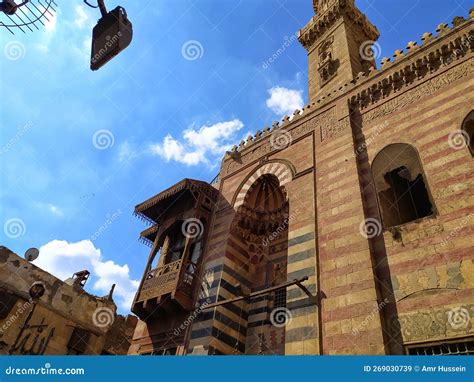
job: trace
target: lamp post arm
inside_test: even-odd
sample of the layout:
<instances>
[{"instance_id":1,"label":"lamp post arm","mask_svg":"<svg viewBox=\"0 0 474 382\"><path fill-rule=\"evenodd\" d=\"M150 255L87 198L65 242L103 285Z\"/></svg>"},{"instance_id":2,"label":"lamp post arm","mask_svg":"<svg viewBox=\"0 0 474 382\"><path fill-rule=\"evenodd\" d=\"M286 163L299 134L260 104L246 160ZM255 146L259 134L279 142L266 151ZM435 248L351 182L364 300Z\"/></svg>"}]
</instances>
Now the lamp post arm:
<instances>
[{"instance_id":1,"label":"lamp post arm","mask_svg":"<svg viewBox=\"0 0 474 382\"><path fill-rule=\"evenodd\" d=\"M88 0L83 0L85 4L92 8L99 8L100 11L103 18L107 13L107 11L104 2L104 0L97 0L97 6L90 4Z\"/></svg>"},{"instance_id":2,"label":"lamp post arm","mask_svg":"<svg viewBox=\"0 0 474 382\"><path fill-rule=\"evenodd\" d=\"M98 4L102 17L104 17L107 13L106 6L105 8L104 0L98 0Z\"/></svg>"}]
</instances>

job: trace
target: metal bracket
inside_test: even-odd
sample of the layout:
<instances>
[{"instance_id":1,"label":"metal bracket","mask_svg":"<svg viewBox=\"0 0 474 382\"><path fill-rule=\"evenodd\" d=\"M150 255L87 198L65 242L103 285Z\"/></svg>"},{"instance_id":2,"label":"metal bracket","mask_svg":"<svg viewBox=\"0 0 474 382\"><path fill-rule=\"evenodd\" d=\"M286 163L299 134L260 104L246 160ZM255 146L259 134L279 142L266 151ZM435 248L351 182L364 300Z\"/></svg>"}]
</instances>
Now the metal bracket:
<instances>
[{"instance_id":1,"label":"metal bracket","mask_svg":"<svg viewBox=\"0 0 474 382\"><path fill-rule=\"evenodd\" d=\"M228 304L233 303L244 300L261 295L270 293L281 289L285 289L290 286L296 285L306 293L309 297L314 297L304 285L302 285L303 282L309 280L307 276L300 279L296 279L293 281L287 282L280 285L268 288L255 292L229 299L217 302L207 305L201 305L200 310L204 310L209 309Z\"/></svg>"}]
</instances>

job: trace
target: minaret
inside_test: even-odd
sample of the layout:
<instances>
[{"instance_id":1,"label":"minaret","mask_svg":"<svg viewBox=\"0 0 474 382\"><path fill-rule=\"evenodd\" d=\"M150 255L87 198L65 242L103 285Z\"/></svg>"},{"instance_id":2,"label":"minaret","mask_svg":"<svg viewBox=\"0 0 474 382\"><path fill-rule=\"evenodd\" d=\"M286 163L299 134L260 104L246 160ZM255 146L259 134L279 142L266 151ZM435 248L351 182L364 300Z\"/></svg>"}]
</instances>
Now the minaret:
<instances>
[{"instance_id":1,"label":"minaret","mask_svg":"<svg viewBox=\"0 0 474 382\"><path fill-rule=\"evenodd\" d=\"M313 8L316 14L299 33L299 41L308 52L309 101L312 102L351 81L361 72L375 66L373 50L371 53L371 47L379 36L378 30L355 5L353 0L313 0Z\"/></svg>"},{"instance_id":2,"label":"minaret","mask_svg":"<svg viewBox=\"0 0 474 382\"><path fill-rule=\"evenodd\" d=\"M329 5L332 1L330 0L313 0L313 8L316 14L320 14L327 10Z\"/></svg>"}]
</instances>

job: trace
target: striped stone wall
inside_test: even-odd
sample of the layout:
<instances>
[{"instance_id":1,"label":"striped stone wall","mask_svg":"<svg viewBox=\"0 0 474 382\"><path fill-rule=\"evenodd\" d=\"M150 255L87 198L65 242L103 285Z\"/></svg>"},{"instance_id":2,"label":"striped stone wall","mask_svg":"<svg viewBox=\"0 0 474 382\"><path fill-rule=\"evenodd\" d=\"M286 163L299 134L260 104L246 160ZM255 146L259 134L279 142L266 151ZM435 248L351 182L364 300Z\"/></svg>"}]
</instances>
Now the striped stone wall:
<instances>
[{"instance_id":1,"label":"striped stone wall","mask_svg":"<svg viewBox=\"0 0 474 382\"><path fill-rule=\"evenodd\" d=\"M359 170L354 155L352 130L349 123L349 109L342 103L336 106L342 129L331 138L316 142L316 147L317 225L322 301L322 354L385 354L385 346L381 319L378 309L380 299L373 267L373 257L367 240L360 232L360 226L364 218L364 203L359 182ZM368 316L372 318L364 326Z\"/></svg>"},{"instance_id":2,"label":"striped stone wall","mask_svg":"<svg viewBox=\"0 0 474 382\"><path fill-rule=\"evenodd\" d=\"M277 322L278 327L272 324L272 312L275 308L274 303L275 292L270 294L254 297L249 302L249 314L247 327L246 350L246 354L254 355L256 354L285 355L285 327ZM288 232L287 228L282 232L272 241L267 246L268 251L266 260L255 273L262 273L274 275L273 269L277 265L281 265L283 276L278 279L276 284L269 279L260 277L259 278L251 277L255 280L252 284L252 291L261 290L285 282L287 269L286 264L287 256Z\"/></svg>"},{"instance_id":3,"label":"striped stone wall","mask_svg":"<svg viewBox=\"0 0 474 382\"><path fill-rule=\"evenodd\" d=\"M201 305L205 303L213 303L217 301L221 281L224 270L224 255L233 216L233 211L228 208L224 199L221 198L219 202L204 255L202 271L200 275L201 281L201 292L197 304ZM188 348L188 354L202 355L205 354L218 354L224 349L215 349L216 345L213 340L217 333L214 324L215 312L212 308L202 312L192 326L190 332Z\"/></svg>"},{"instance_id":4,"label":"striped stone wall","mask_svg":"<svg viewBox=\"0 0 474 382\"><path fill-rule=\"evenodd\" d=\"M287 307L290 311L292 317L286 327L286 354L319 354L318 334L317 289L316 264L316 249L314 195L314 174L310 172L295 179L287 188L290 201L290 218L288 240L288 255L287 278L289 282L306 276L309 280L303 284L313 296L308 296L296 285L288 288L287 301Z\"/></svg>"},{"instance_id":5,"label":"striped stone wall","mask_svg":"<svg viewBox=\"0 0 474 382\"><path fill-rule=\"evenodd\" d=\"M380 118L371 118L377 108L367 109L362 115L362 134L371 142L367 147L367 163L371 163L376 154L388 144L401 142L410 144L418 151L436 210L435 216L400 227L397 239L389 232L384 232L382 237L385 247L379 253L384 252L389 269L390 280L385 280L386 288L392 291L396 305L386 323L391 334L399 332L404 345L431 341L461 338L474 334L474 313L472 306L474 291L474 162L468 148L459 141L459 133L463 120L473 108L474 96L473 62L471 53L466 59L448 67L405 91L402 96L418 98L416 103L407 104ZM443 85L439 90L426 95L422 89L434 81L441 81ZM447 80L459 77L456 81Z\"/></svg>"}]
</instances>

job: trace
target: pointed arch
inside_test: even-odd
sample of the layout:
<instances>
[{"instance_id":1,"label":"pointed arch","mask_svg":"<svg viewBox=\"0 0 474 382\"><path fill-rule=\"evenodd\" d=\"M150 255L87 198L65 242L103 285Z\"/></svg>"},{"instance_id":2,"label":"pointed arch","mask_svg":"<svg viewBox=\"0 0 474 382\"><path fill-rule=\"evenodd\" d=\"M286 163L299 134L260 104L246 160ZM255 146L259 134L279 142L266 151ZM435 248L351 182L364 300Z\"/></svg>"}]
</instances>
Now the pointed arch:
<instances>
[{"instance_id":1,"label":"pointed arch","mask_svg":"<svg viewBox=\"0 0 474 382\"><path fill-rule=\"evenodd\" d=\"M295 174L295 170L293 165L286 161L274 161L270 162L266 162L258 168L245 179L241 185L238 191L234 197L232 203L235 210L244 203L245 197L247 193L256 180L262 176L267 174L274 175L278 180L281 187L293 180Z\"/></svg>"}]
</instances>

